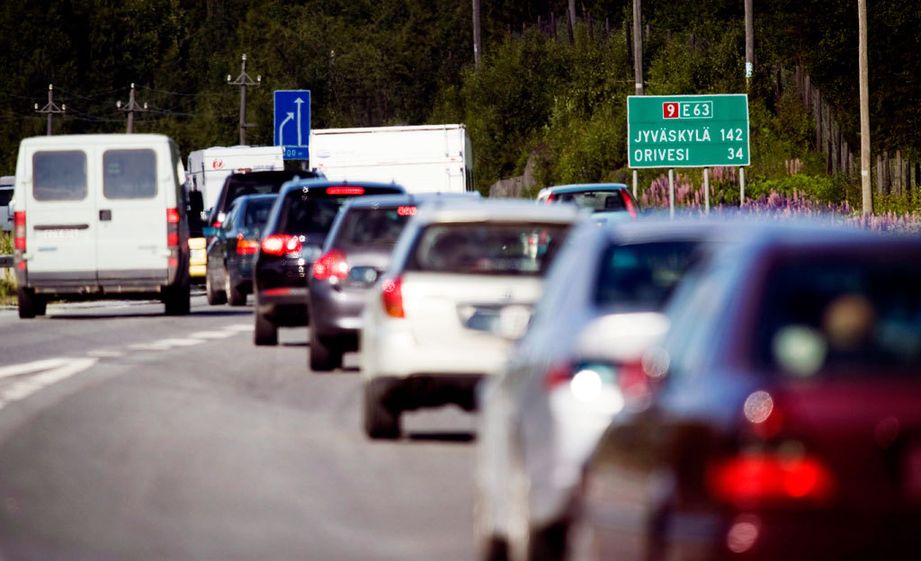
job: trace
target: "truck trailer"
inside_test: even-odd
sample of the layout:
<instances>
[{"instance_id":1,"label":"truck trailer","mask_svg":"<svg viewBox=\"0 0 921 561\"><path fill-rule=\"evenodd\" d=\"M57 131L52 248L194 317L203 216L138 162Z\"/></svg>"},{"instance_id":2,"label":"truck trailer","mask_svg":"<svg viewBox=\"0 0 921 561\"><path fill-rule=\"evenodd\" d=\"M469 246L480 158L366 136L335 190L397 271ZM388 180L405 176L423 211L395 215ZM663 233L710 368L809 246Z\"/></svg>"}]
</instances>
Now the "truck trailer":
<instances>
[{"instance_id":1,"label":"truck trailer","mask_svg":"<svg viewBox=\"0 0 921 561\"><path fill-rule=\"evenodd\" d=\"M317 129L312 131L310 143L310 165L332 180L378 181L399 183L410 193L429 192L465 192L473 190L473 154L465 126L461 124L445 124L443 125L397 126L362 128Z\"/></svg>"}]
</instances>

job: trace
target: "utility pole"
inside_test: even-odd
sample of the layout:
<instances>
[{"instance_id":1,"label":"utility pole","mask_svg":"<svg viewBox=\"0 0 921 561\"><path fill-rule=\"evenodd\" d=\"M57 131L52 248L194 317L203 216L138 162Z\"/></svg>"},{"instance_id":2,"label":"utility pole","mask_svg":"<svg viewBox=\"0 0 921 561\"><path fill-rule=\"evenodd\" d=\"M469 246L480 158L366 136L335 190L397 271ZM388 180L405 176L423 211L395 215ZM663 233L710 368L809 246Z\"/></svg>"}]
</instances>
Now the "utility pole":
<instances>
[{"instance_id":1,"label":"utility pole","mask_svg":"<svg viewBox=\"0 0 921 561\"><path fill-rule=\"evenodd\" d=\"M122 107L122 103L119 99L116 104L117 108L122 111L127 113L127 123L126 132L129 134L133 133L134 113L147 111L147 105L146 101L141 107L135 100L135 84L131 83L129 98L129 102L126 106Z\"/></svg>"},{"instance_id":2,"label":"utility pole","mask_svg":"<svg viewBox=\"0 0 921 561\"><path fill-rule=\"evenodd\" d=\"M859 24L859 81L860 123L862 211L864 215L873 215L873 206L870 171L871 161L870 126L868 79L867 7L866 0L858 0Z\"/></svg>"},{"instance_id":3,"label":"utility pole","mask_svg":"<svg viewBox=\"0 0 921 561\"><path fill-rule=\"evenodd\" d=\"M746 90L750 92L753 73L754 48L753 27L753 0L745 0L744 4L745 20L745 72Z\"/></svg>"},{"instance_id":4,"label":"utility pole","mask_svg":"<svg viewBox=\"0 0 921 561\"><path fill-rule=\"evenodd\" d=\"M473 8L472 7L473 15L473 26L474 56L475 66L479 68L482 48L481 39L480 16L480 0L472 0Z\"/></svg>"},{"instance_id":5,"label":"utility pole","mask_svg":"<svg viewBox=\"0 0 921 561\"><path fill-rule=\"evenodd\" d=\"M241 74L234 80L231 79L231 75L227 74L227 81L228 85L240 87L240 101L239 124L239 145L246 145L246 128L254 126L251 124L246 123L246 87L257 87L261 85L261 75L257 75L255 82L246 72L246 64L247 56L243 53L241 63Z\"/></svg>"},{"instance_id":6,"label":"utility pole","mask_svg":"<svg viewBox=\"0 0 921 561\"><path fill-rule=\"evenodd\" d=\"M635 90L635 95L644 95L643 62L643 43L641 13L641 0L633 0L633 31ZM638 188L638 174L636 170L632 171L632 194L636 199Z\"/></svg>"},{"instance_id":7,"label":"utility pole","mask_svg":"<svg viewBox=\"0 0 921 561\"><path fill-rule=\"evenodd\" d=\"M576 0L568 0L568 8L569 30L569 34L572 41L575 37L576 7Z\"/></svg>"},{"instance_id":8,"label":"utility pole","mask_svg":"<svg viewBox=\"0 0 921 561\"><path fill-rule=\"evenodd\" d=\"M39 109L38 104L34 103L34 108L37 113L47 114L46 136L52 135L52 123L53 115L58 114L64 114L66 110L66 104L62 104L60 107L53 102L53 85L49 83L48 90L48 102L43 108Z\"/></svg>"}]
</instances>

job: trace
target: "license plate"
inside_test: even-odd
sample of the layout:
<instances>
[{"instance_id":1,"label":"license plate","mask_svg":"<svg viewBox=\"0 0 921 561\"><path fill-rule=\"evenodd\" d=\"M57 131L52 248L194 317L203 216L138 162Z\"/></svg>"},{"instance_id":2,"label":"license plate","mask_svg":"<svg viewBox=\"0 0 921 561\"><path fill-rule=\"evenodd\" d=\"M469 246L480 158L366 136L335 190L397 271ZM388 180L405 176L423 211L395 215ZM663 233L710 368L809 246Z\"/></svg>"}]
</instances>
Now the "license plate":
<instances>
[{"instance_id":1,"label":"license plate","mask_svg":"<svg viewBox=\"0 0 921 561\"><path fill-rule=\"evenodd\" d=\"M36 235L38 239L45 240L67 240L79 238L82 231L75 229L45 229L43 230L36 230Z\"/></svg>"},{"instance_id":2,"label":"license plate","mask_svg":"<svg viewBox=\"0 0 921 561\"><path fill-rule=\"evenodd\" d=\"M190 252L190 260L198 262L204 261L206 258L206 254L205 250L201 249L192 249Z\"/></svg>"},{"instance_id":3,"label":"license plate","mask_svg":"<svg viewBox=\"0 0 921 561\"><path fill-rule=\"evenodd\" d=\"M905 457L904 472L904 486L906 495L910 500L921 502L921 444L917 444L909 448Z\"/></svg>"}]
</instances>

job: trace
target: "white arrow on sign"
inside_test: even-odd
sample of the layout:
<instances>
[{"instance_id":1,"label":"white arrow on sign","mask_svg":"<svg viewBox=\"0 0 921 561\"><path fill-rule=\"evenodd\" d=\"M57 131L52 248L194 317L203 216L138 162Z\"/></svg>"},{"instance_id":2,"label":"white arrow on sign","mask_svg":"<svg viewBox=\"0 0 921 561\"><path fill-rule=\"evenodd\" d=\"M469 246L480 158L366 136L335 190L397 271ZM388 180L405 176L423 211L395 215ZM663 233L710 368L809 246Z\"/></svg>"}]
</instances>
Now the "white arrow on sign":
<instances>
[{"instance_id":1,"label":"white arrow on sign","mask_svg":"<svg viewBox=\"0 0 921 561\"><path fill-rule=\"evenodd\" d=\"M278 130L278 134L279 144L284 145L283 128L287 123L294 119L294 112L287 112L287 117L283 120L279 126Z\"/></svg>"},{"instance_id":2,"label":"white arrow on sign","mask_svg":"<svg viewBox=\"0 0 921 561\"><path fill-rule=\"evenodd\" d=\"M297 134L298 146L303 146L302 138L301 117L301 107L304 102L302 98L299 97L294 100L297 106ZM291 115L291 113L288 114Z\"/></svg>"}]
</instances>

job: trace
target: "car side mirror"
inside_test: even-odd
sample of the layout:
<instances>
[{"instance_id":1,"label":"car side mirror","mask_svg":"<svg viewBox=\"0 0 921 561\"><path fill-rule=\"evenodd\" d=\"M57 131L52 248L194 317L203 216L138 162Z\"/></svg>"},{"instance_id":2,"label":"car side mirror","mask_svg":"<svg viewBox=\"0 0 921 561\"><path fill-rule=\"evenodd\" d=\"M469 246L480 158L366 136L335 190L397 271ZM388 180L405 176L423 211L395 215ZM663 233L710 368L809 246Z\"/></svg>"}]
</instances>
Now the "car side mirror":
<instances>
[{"instance_id":1,"label":"car side mirror","mask_svg":"<svg viewBox=\"0 0 921 561\"><path fill-rule=\"evenodd\" d=\"M205 237L215 237L220 235L220 229L209 226L205 226L207 227L202 228L202 232Z\"/></svg>"},{"instance_id":2,"label":"car side mirror","mask_svg":"<svg viewBox=\"0 0 921 561\"><path fill-rule=\"evenodd\" d=\"M190 212L193 214L200 215L204 209L203 195L201 191L189 191L189 196Z\"/></svg>"}]
</instances>

